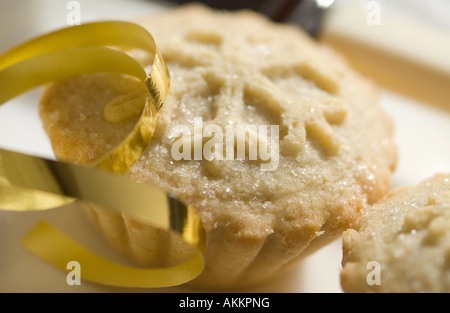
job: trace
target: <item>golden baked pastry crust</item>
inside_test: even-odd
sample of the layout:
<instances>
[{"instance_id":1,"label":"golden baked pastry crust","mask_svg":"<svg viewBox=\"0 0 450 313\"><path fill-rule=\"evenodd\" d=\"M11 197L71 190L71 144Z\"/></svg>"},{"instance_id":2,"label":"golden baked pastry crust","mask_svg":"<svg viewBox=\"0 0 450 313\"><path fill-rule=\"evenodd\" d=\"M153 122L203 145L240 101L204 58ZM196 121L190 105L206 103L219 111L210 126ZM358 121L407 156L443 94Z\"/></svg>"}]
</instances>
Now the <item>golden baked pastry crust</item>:
<instances>
[{"instance_id":1,"label":"golden baked pastry crust","mask_svg":"<svg viewBox=\"0 0 450 313\"><path fill-rule=\"evenodd\" d=\"M217 287L244 286L264 281L285 267L335 239L355 220L361 209L383 197L389 186L390 176L396 161L396 151L392 136L392 123L378 104L377 89L373 84L350 69L346 62L328 48L320 45L294 26L273 24L262 16L246 11L234 13L214 11L195 4L171 10L161 15L138 21L154 35L171 75L171 90L161 111L154 138L142 158L126 173L136 180L156 185L168 190L197 209L207 230L206 266L202 275L192 283L200 286ZM115 97L133 92L133 83L128 77L99 73L74 78L50 85L45 91L40 103L40 115L57 158L88 164L115 145L135 122L134 117L111 125L104 117L104 110ZM192 127L195 117L202 117L203 126L214 124L224 129L228 125L279 125L278 165L273 171L261 171L261 160L174 160L170 149L178 138L177 130L184 126ZM160 239L151 227L107 212L103 209L92 207L88 211L109 240L132 259L144 266L160 263L161 250L151 244ZM139 54L135 54L145 65L148 60Z\"/></svg>"},{"instance_id":2,"label":"golden baked pastry crust","mask_svg":"<svg viewBox=\"0 0 450 313\"><path fill-rule=\"evenodd\" d=\"M355 229L345 231L343 238L343 268L341 274L341 284L345 292L432 292L445 293L450 292L450 274L449 270L450 244L450 174L438 174L414 187L403 187L390 191L384 199L372 207L365 209L355 225ZM371 266L367 266L370 262L378 262Z\"/></svg>"}]
</instances>

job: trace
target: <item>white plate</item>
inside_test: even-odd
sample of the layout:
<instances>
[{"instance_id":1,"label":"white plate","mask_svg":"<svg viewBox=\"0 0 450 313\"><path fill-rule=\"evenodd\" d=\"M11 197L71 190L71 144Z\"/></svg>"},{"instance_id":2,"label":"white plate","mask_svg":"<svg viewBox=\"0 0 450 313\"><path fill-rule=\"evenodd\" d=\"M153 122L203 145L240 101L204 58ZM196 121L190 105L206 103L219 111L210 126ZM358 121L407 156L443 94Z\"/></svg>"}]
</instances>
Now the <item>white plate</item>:
<instances>
[{"instance_id":1,"label":"white plate","mask_svg":"<svg viewBox=\"0 0 450 313\"><path fill-rule=\"evenodd\" d=\"M0 292L110 292L125 291L173 292L196 291L182 287L144 290L114 288L83 282L81 286L69 286L66 282L66 274L27 252L20 244L20 240L38 220L45 219L91 249L118 262L129 263L109 248L104 239L91 226L78 206L72 205L67 207L41 212L33 212L21 213L0 211ZM383 90L382 97L382 105L396 122L396 138L399 148L399 157L398 166L392 181L392 187L416 184L438 172L450 172L450 114L435 110L431 107ZM47 0L33 1L1 0L0 28L10 30L9 35L3 32L0 36L0 50L2 51L32 36L66 25L67 10L66 6L67 2ZM15 99L0 107L0 147L53 158L50 145L43 131L37 113L37 101L40 91L36 89ZM340 264L342 255L340 239L304 260L292 273L255 288L235 291L250 292L341 292L339 281ZM155 13L166 8L162 4L148 1L93 0L80 2L82 22L101 19L119 19L126 20L138 16Z\"/></svg>"}]
</instances>

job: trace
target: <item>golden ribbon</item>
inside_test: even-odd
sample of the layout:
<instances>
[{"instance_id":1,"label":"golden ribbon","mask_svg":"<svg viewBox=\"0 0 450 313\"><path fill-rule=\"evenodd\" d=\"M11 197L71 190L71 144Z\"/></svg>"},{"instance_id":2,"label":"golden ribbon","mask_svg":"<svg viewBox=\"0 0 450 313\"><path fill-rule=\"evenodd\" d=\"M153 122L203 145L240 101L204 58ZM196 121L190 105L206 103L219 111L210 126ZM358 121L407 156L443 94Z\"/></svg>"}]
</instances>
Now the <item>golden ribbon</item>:
<instances>
[{"instance_id":1,"label":"golden ribbon","mask_svg":"<svg viewBox=\"0 0 450 313\"><path fill-rule=\"evenodd\" d=\"M109 285L135 287L163 287L177 285L190 281L200 274L203 268L203 249L205 238L200 219L192 207L185 205L165 191L155 187L136 183L118 173L124 173L140 156L152 138L157 121L157 113L168 94L170 79L167 69L150 33L136 24L127 22L99 22L65 28L31 40L7 52L0 56L0 105L20 94L45 83L85 73L100 72L116 72L134 76L147 86L148 97L140 117L133 130L118 146L99 160L94 167L85 167L58 161L49 160L6 150L0 148L0 209L19 211L41 210L57 207L79 199L125 214L164 230L177 234L197 252L193 258L183 263L165 268L145 268L129 267L113 263L87 250L46 223L40 223L22 241L25 247L47 261L64 270L68 261L75 260L83 264L82 279ZM153 55L153 65L148 75L137 61L125 53L104 46L131 47L141 49Z\"/></svg>"}]
</instances>

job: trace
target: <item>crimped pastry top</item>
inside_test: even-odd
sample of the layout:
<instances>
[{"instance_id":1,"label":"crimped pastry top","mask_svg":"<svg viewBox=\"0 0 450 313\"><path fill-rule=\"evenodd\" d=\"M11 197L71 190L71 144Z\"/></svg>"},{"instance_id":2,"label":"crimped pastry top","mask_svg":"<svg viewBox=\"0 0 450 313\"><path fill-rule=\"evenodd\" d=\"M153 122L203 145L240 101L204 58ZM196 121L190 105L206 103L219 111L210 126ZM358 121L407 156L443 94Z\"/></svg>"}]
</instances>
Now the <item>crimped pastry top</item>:
<instances>
[{"instance_id":1,"label":"crimped pastry top","mask_svg":"<svg viewBox=\"0 0 450 313\"><path fill-rule=\"evenodd\" d=\"M351 292L364 292L368 291L379 292L450 292L450 273L449 269L450 251L450 174L438 174L416 186L399 188L392 191L380 202L368 209L361 215L356 226L356 230L349 230L344 233L343 242L344 255L343 260L343 269L341 279L344 291ZM367 277L372 270L379 271L372 274L379 277L378 284L371 275L367 284ZM367 263L376 261L378 266L367 269Z\"/></svg>"},{"instance_id":2,"label":"crimped pastry top","mask_svg":"<svg viewBox=\"0 0 450 313\"><path fill-rule=\"evenodd\" d=\"M159 121L154 138L142 157L126 174L138 180L165 188L192 205L199 211L207 231L220 227L231 237L263 239L273 233L283 234L286 242L305 247L320 235L334 237L349 226L362 208L383 196L389 186L389 177L397 159L392 136L392 123L379 106L376 88L364 78L357 74L330 49L317 43L296 27L274 24L257 14L245 11L236 13L216 12L200 6L187 6L138 21L153 34L171 75L171 90L159 116ZM127 78L112 74L91 74L52 84L46 89L40 104L41 117L57 157L83 163L89 163L116 144L134 122L137 117L114 119L114 112L140 111L134 107L143 91L135 91L136 83ZM260 158L249 160L249 153L244 154L246 159L214 160L176 160L173 156L173 146L189 139L194 147L194 136L182 138L180 131L188 129L194 134L194 123L200 119L204 130L209 125L218 126L226 136L226 127L230 125L277 125L279 129L279 143L273 145L260 133L250 132L245 139L263 146L269 144L268 148L278 159L273 170L262 170L261 165L271 163ZM211 138L200 139L203 148ZM145 63L147 58L131 51Z\"/></svg>"}]
</instances>

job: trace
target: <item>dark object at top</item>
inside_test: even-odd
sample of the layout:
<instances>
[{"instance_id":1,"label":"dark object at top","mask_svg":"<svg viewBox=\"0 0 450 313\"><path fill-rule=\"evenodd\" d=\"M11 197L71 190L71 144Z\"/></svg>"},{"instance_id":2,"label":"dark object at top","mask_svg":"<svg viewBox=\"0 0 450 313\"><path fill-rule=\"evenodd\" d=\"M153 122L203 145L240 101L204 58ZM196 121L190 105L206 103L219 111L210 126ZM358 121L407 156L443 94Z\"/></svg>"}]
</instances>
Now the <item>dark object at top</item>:
<instances>
[{"instance_id":1,"label":"dark object at top","mask_svg":"<svg viewBox=\"0 0 450 313\"><path fill-rule=\"evenodd\" d=\"M282 22L299 25L301 27L311 35L317 37L320 31L322 20L326 9L319 6L316 1L312 0L228 0L199 0L199 2L213 8L230 10L249 9L256 11L265 15L276 22ZM194 1L186 0L168 0L171 2L179 4L186 4Z\"/></svg>"}]
</instances>

